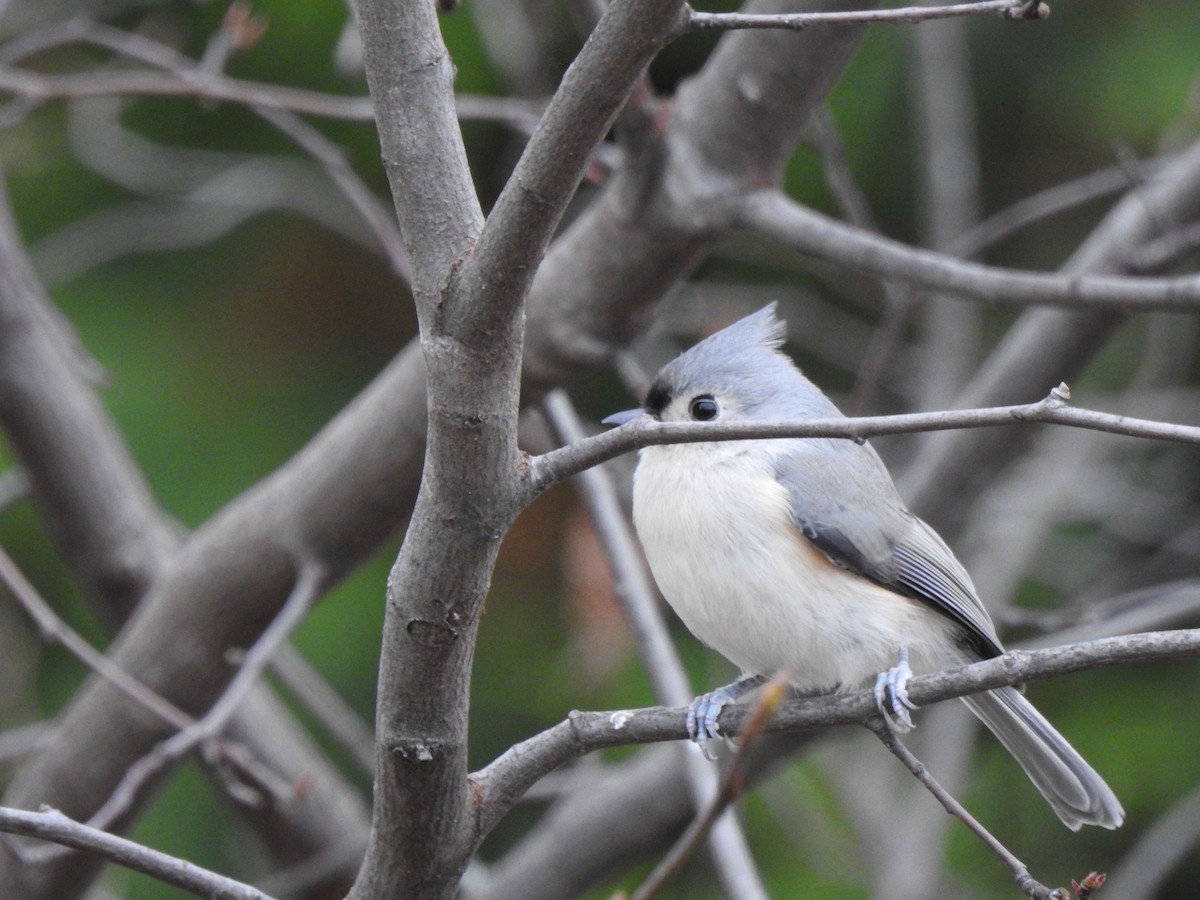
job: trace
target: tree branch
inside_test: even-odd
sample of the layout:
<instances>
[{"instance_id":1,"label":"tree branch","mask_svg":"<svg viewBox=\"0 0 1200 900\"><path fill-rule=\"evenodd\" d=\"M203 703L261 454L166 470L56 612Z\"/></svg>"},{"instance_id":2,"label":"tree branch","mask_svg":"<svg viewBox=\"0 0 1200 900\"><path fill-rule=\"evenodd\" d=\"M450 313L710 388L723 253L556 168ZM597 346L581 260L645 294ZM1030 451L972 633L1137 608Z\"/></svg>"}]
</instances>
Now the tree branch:
<instances>
[{"instance_id":1,"label":"tree branch","mask_svg":"<svg viewBox=\"0 0 1200 900\"><path fill-rule=\"evenodd\" d=\"M217 900L272 900L269 896L247 885L124 838L76 822L55 809L44 807L37 812L0 807L0 831L54 842L60 845L96 854L109 861L140 872L201 897Z\"/></svg>"},{"instance_id":2,"label":"tree branch","mask_svg":"<svg viewBox=\"0 0 1200 900\"><path fill-rule=\"evenodd\" d=\"M322 588L325 574L321 566L311 563L300 564L293 590L280 612L246 654L224 693L204 716L185 725L130 767L109 798L89 820L90 827L106 829L122 819L135 804L144 786L164 769L176 763L203 742L213 740L224 730L254 685L277 648L285 641L314 603ZM44 863L52 856L22 861Z\"/></svg>"},{"instance_id":3,"label":"tree branch","mask_svg":"<svg viewBox=\"0 0 1200 900\"><path fill-rule=\"evenodd\" d=\"M664 101L647 127L646 139L632 152L593 204L571 224L551 247L530 289L522 397L533 401L568 378L604 363L641 328L652 305L697 265L726 226L722 204L761 185L777 181L812 112L823 102L859 45L866 26L853 26L832 31L782 32L739 32L724 36L700 73L684 82L670 101ZM757 0L754 10L777 11L795 7L789 0ZM874 4L855 0L830 0L821 6L854 9Z\"/></svg>"},{"instance_id":4,"label":"tree branch","mask_svg":"<svg viewBox=\"0 0 1200 900\"><path fill-rule=\"evenodd\" d=\"M354 4L362 40L366 73L374 108L382 155L402 233L412 262L413 288L421 318L433 308L452 268L472 250L484 220L473 186L453 102L454 67L440 36L436 10L431 4L393 4L360 0Z\"/></svg>"},{"instance_id":5,"label":"tree branch","mask_svg":"<svg viewBox=\"0 0 1200 900\"><path fill-rule=\"evenodd\" d=\"M976 15L996 15L1009 21L1023 21L1048 18L1050 10L1044 3L1030 3L1019 0L983 0L976 2L955 4L944 6L926 6L842 12L813 12L771 15L761 15L737 13L706 13L689 10L687 28L692 31L710 31L744 29L785 29L799 31L813 26L826 25L855 25L885 23L917 24L928 21Z\"/></svg>"},{"instance_id":6,"label":"tree branch","mask_svg":"<svg viewBox=\"0 0 1200 900\"><path fill-rule=\"evenodd\" d=\"M1200 275L1175 278L1138 278L1106 275L1050 274L1015 271L974 263L932 251L919 249L849 226L807 208L776 191L761 191L736 202L730 212L734 225L772 239L785 246L880 278L903 279L927 288L952 292L998 304L1041 304L1074 308L1134 311L1166 310L1183 311L1200 309Z\"/></svg>"},{"instance_id":7,"label":"tree branch","mask_svg":"<svg viewBox=\"0 0 1200 900\"><path fill-rule=\"evenodd\" d=\"M181 730L195 722L191 717L129 675L67 625L41 597L5 550L0 547L0 580L17 602L34 621L43 640L56 642L65 648L89 669L112 684L170 726Z\"/></svg>"},{"instance_id":8,"label":"tree branch","mask_svg":"<svg viewBox=\"0 0 1200 900\"><path fill-rule=\"evenodd\" d=\"M375 819L368 855L351 896L364 898L401 889L429 896L450 896L479 839L473 798L466 780L466 727L471 665L479 617L502 536L528 498L527 473L515 441L526 293L545 246L581 176L586 161L680 13L680 0L622 1L609 6L554 97L480 235L478 210L450 101L449 62L431 6L361 1L357 4L366 62L389 179L413 262L413 282L427 373L429 420L422 488L389 583L379 677Z\"/></svg>"},{"instance_id":9,"label":"tree branch","mask_svg":"<svg viewBox=\"0 0 1200 900\"><path fill-rule=\"evenodd\" d=\"M1013 874L1018 885L1025 894L1035 900L1067 900L1061 891L1052 891L1032 878L1026 866L1002 843L996 838L960 803L934 779L927 769L904 745L881 718L877 716L867 724L889 751L898 758L952 816L957 818L1000 858Z\"/></svg>"},{"instance_id":10,"label":"tree branch","mask_svg":"<svg viewBox=\"0 0 1200 900\"><path fill-rule=\"evenodd\" d=\"M1117 312L1084 307L1079 309L1028 308L1017 320L957 396L954 404L965 408L1010 403L1040 390L1042 385L1073 378L1103 346L1125 318ZM1135 183L1060 269L1071 277L1089 272L1119 272L1128 250L1200 214L1200 142L1193 142L1142 183ZM1002 437L965 432L948 433L924 441L910 468L898 481L912 508L948 537L961 525L962 512L1007 463L1020 457L1021 436L1011 431Z\"/></svg>"},{"instance_id":11,"label":"tree branch","mask_svg":"<svg viewBox=\"0 0 1200 900\"><path fill-rule=\"evenodd\" d=\"M1011 650L999 657L958 668L912 678L909 684L909 697L918 707L999 687L1116 666L1200 656L1200 628L1128 635L1034 651ZM600 712L572 712L564 722L518 744L470 777L485 804L500 803L507 808L535 782L568 761L602 748L687 739L684 708L654 708ZM864 724L878 713L872 690L794 700L781 705L765 726L765 732L783 732L852 724ZM721 734L737 736L754 711L748 704L727 705L720 717ZM493 811L488 819L499 818Z\"/></svg>"},{"instance_id":12,"label":"tree branch","mask_svg":"<svg viewBox=\"0 0 1200 900\"><path fill-rule=\"evenodd\" d=\"M491 212L475 253L463 268L462 296L479 298L486 291L490 301L476 304L473 327L484 340L494 341L497 327L506 327L513 305L523 302L551 236L576 189L589 157L608 131L650 60L683 22L684 6L681 0L656 0L639 4L614 3L609 6L564 77Z\"/></svg>"},{"instance_id":13,"label":"tree branch","mask_svg":"<svg viewBox=\"0 0 1200 900\"><path fill-rule=\"evenodd\" d=\"M1130 436L1192 444L1200 443L1200 426L1165 423L1067 406L1068 393L1062 385L1045 398L1034 403L1003 407L883 416L802 420L794 422L686 423L661 423L642 416L620 427L534 458L531 463L534 482L541 490L587 468L631 450L652 445L728 440L831 437L862 441L872 436L1036 423L1056 424Z\"/></svg>"},{"instance_id":14,"label":"tree branch","mask_svg":"<svg viewBox=\"0 0 1200 900\"><path fill-rule=\"evenodd\" d=\"M183 529L159 510L128 449L87 379L88 372L76 340L38 282L20 239L0 182L0 256L4 261L0 292L0 421L28 476L36 506L91 610L110 632L116 632L155 584L183 544ZM82 818L90 815L113 789L128 766L164 734L160 716L144 717L129 709L124 690L109 691L95 682L81 690L80 698L102 693L113 706L79 710L83 721L94 710L97 735L78 730L80 719L60 718L40 753L26 760L5 794L9 803L34 805L49 800ZM254 811L258 832L283 859L310 852L336 837L343 840L363 818L354 794L315 748L295 749L262 723L269 712L280 727L296 727L267 696L256 691L258 720L252 725L235 721L233 728L276 771L321 773L321 785L308 801L274 817L269 810ZM105 667L122 674L149 697L160 696L178 711L198 712L173 691L194 689L201 680L192 675L172 684L147 678L147 667L166 675L156 657L184 631L203 646L205 633L219 630L220 615L202 601L192 608L206 626L193 631L167 613L149 644L150 652L139 659L109 657ZM35 897L42 888L56 897L65 895L64 882L88 877L74 863L21 871L0 860L0 891ZM207 659L185 655L181 665L197 664L208 672L229 672L220 655L230 645L219 639ZM176 586L163 593L175 601L188 594ZM248 595L232 589L225 596L244 604ZM220 593L209 570L197 577ZM139 726L120 727L121 710ZM149 601L160 606L163 594Z\"/></svg>"}]
</instances>

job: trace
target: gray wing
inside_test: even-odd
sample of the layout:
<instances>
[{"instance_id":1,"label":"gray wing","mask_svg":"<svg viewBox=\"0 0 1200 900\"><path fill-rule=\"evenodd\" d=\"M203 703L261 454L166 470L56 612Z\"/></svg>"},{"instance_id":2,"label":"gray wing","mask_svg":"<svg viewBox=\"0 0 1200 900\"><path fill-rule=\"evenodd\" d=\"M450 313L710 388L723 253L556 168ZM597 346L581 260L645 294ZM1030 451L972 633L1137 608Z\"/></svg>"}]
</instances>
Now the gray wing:
<instances>
[{"instance_id":1,"label":"gray wing","mask_svg":"<svg viewBox=\"0 0 1200 900\"><path fill-rule=\"evenodd\" d=\"M793 520L805 537L834 563L869 580L924 603L964 627L966 642L985 659L1003 652L989 616L978 597L968 574L933 529L906 509L881 461L871 446L820 439L805 442L805 446L785 451L774 462L777 479L789 490Z\"/></svg>"}]
</instances>

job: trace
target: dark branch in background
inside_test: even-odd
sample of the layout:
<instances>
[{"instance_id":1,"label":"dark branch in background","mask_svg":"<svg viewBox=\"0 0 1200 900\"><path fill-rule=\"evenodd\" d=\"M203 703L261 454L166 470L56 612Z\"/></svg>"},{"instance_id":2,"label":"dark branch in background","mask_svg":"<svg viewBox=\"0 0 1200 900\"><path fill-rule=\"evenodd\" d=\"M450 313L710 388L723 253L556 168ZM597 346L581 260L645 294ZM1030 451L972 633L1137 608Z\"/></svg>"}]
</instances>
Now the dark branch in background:
<instances>
[{"instance_id":1,"label":"dark branch in background","mask_svg":"<svg viewBox=\"0 0 1200 900\"><path fill-rule=\"evenodd\" d=\"M337 95L286 86L234 78L219 71L198 67L192 59L187 66L170 65L162 55L149 63L162 71L119 70L68 74L51 74L20 68L15 65L41 52L76 43L89 44L138 60L137 46L162 47L147 38L79 17L33 32L0 48L0 89L20 97L20 106L0 111L0 122L7 124L42 104L55 100L122 95L179 96L261 107L334 120L374 123L374 109L370 97ZM530 133L544 109L545 102L518 98L460 94L455 98L460 120L502 122L524 133Z\"/></svg>"},{"instance_id":2,"label":"dark branch in background","mask_svg":"<svg viewBox=\"0 0 1200 900\"><path fill-rule=\"evenodd\" d=\"M106 860L143 873L200 897L216 900L272 900L269 896L247 885L135 842L82 824L49 807L34 812L0 807L0 831L54 842L63 846L99 855Z\"/></svg>"},{"instance_id":3,"label":"dark branch in background","mask_svg":"<svg viewBox=\"0 0 1200 900\"><path fill-rule=\"evenodd\" d=\"M1160 172L1168 160L1163 157L1114 165L1050 187L1029 196L984 219L954 240L948 249L957 257L974 257L1003 240L1038 222L1121 192L1136 190L1147 178Z\"/></svg>"},{"instance_id":4,"label":"dark branch in background","mask_svg":"<svg viewBox=\"0 0 1200 900\"><path fill-rule=\"evenodd\" d=\"M811 116L840 76L865 32L865 26L792 34L778 31L740 32L724 36L699 73L683 83L662 111L670 111L664 127L661 114L649 118L638 146L592 204L551 246L530 291L522 397L533 400L574 376L608 362L643 327L652 306L696 266L728 224L721 204L778 178ZM840 0L822 5L858 10L874 3ZM759 0L754 7L763 10L787 9L788 3Z\"/></svg>"},{"instance_id":5,"label":"dark branch in background","mask_svg":"<svg viewBox=\"0 0 1200 900\"><path fill-rule=\"evenodd\" d=\"M372 774L374 765L374 736L371 727L347 702L308 662L293 646L286 644L277 651L270 664L270 670L287 692L312 715L335 743L340 746L365 774Z\"/></svg>"},{"instance_id":6,"label":"dark branch in background","mask_svg":"<svg viewBox=\"0 0 1200 900\"><path fill-rule=\"evenodd\" d=\"M342 150L287 107L257 100L262 91L246 90L240 98L254 113L292 140L321 167L349 201L370 229L397 276L406 282L409 278L407 251L391 213L350 167ZM219 70L238 48L228 37L228 24L214 35L204 59L197 61L162 44L137 35L94 23L85 23L91 25L72 37L80 41L104 47L123 56L160 69L158 73L140 73L165 83L175 80L194 85L197 93L205 95L213 80L222 78ZM106 78L124 73L88 73L94 88L105 84ZM39 76L27 77L22 95L27 96ZM129 93L129 85L112 93ZM214 99L229 99L218 93Z\"/></svg>"}]
</instances>

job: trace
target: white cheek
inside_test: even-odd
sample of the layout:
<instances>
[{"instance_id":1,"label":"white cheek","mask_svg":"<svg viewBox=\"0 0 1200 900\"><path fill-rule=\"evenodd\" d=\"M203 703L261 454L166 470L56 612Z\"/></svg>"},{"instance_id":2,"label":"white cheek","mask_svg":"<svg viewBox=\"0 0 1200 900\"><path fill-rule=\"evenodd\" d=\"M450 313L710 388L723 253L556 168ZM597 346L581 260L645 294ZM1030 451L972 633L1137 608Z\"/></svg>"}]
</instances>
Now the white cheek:
<instances>
[{"instance_id":1,"label":"white cheek","mask_svg":"<svg viewBox=\"0 0 1200 900\"><path fill-rule=\"evenodd\" d=\"M909 649L915 669L933 667L955 656L949 622L921 605L834 566L802 537L792 523L787 492L775 480L766 462L742 443L649 447L641 452L634 483L634 519L654 576L665 597L694 635L749 673L769 675L785 668L799 687L854 686L895 663L901 645Z\"/></svg>"}]
</instances>

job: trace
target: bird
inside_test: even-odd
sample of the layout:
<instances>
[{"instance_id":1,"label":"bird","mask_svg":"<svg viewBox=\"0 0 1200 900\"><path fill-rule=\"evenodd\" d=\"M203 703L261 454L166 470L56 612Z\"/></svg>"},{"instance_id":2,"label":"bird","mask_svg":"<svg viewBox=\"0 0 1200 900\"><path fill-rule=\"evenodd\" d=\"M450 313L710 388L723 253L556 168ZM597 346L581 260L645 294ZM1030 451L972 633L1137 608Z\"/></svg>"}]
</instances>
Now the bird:
<instances>
[{"instance_id":1,"label":"bird","mask_svg":"<svg viewBox=\"0 0 1200 900\"><path fill-rule=\"evenodd\" d=\"M906 683L910 675L995 657L1004 652L994 625L965 568L934 529L907 508L881 458L868 442L834 438L772 438L644 446L639 452L633 483L633 520L652 574L668 604L692 633L742 670L741 679L698 697L688 709L687 732L708 754L708 741L719 738L719 711L782 670L796 689L808 693L873 686L877 703L891 729L902 732L912 727ZM843 418L842 413L782 350L786 328L772 303L700 341L661 368L639 408L607 417L606 425L627 425L636 421L724 423ZM961 698L1019 764L1062 822L1074 831L1087 824L1116 829L1125 812L1105 781L1015 687L1003 687Z\"/></svg>"}]
</instances>

